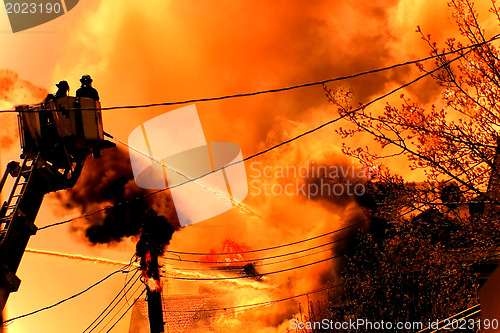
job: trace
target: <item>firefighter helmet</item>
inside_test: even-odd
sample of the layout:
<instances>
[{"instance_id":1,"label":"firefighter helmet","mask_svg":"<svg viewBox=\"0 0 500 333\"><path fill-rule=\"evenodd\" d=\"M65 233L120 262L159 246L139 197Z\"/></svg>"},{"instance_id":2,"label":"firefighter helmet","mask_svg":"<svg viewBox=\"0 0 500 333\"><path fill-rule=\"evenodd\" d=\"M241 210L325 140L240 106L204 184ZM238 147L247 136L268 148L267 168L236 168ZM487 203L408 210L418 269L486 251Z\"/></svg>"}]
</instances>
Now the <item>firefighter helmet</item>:
<instances>
[{"instance_id":1,"label":"firefighter helmet","mask_svg":"<svg viewBox=\"0 0 500 333\"><path fill-rule=\"evenodd\" d=\"M81 79L80 80L81 83L84 84L88 84L92 83L93 80L92 79L90 76L91 75L83 75Z\"/></svg>"},{"instance_id":2,"label":"firefighter helmet","mask_svg":"<svg viewBox=\"0 0 500 333\"><path fill-rule=\"evenodd\" d=\"M60 82L56 84L56 88L57 86L60 89L67 90L71 89L69 87L69 85L67 81L60 81Z\"/></svg>"}]
</instances>

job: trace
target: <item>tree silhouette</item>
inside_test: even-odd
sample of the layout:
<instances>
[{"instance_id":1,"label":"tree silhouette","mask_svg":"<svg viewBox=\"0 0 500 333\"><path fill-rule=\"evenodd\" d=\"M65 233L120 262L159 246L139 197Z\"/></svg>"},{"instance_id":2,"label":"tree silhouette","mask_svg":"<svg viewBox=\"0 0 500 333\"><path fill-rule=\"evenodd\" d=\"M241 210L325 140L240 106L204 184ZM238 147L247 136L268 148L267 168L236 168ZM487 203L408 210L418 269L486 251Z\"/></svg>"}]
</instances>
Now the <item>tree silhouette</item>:
<instances>
[{"instance_id":1,"label":"tree silhouette","mask_svg":"<svg viewBox=\"0 0 500 333\"><path fill-rule=\"evenodd\" d=\"M387 104L384 109L373 112L361 106L359 110L352 105L353 92L347 90L325 88L327 96L350 124L337 131L344 139L369 134L380 146L377 152L367 147L352 147L344 144L343 151L368 167L376 167L382 170L375 181L368 181L366 196L359 201L373 221L370 230L358 233L352 240L346 253L344 272L344 296L332 308L332 318L364 318L375 320L427 321L452 315L477 303L478 282L476 276L483 261L496 257L500 238L498 217L500 197L500 152L499 148L500 110L500 62L498 48L493 45L480 25L473 3L468 0L450 0L449 5L458 30L457 37L448 39L442 49L418 27L417 31L435 56L434 69L419 63L418 68L433 78L442 89L441 100L438 105L424 106L401 94L399 106ZM394 173L389 166L405 162L411 170L423 170L426 178L421 182L409 182ZM500 13L492 0L491 14L500 22ZM470 48L462 48L468 45L478 45Z\"/></svg>"}]
</instances>

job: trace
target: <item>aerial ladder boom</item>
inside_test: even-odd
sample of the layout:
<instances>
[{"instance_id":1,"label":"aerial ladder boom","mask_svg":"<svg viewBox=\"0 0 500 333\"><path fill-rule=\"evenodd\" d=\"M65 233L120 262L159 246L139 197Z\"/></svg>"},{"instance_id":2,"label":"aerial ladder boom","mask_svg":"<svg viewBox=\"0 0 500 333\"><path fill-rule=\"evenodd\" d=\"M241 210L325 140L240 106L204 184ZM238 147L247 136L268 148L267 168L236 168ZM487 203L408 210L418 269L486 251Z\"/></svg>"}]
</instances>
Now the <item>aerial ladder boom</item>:
<instances>
[{"instance_id":1,"label":"aerial ladder boom","mask_svg":"<svg viewBox=\"0 0 500 333\"><path fill-rule=\"evenodd\" d=\"M6 288L9 293L17 291L20 281L14 274L17 269L30 236L36 232L36 228L34 224L34 220L42 202L46 186L42 185L43 178L38 173L35 167L38 160L38 156L33 159L29 157L25 158L21 166L19 164L9 163L5 172L3 179L5 179L9 174L15 178L13 187L7 200L3 204L0 213L0 279L2 279L2 285Z\"/></svg>"},{"instance_id":2,"label":"aerial ladder boom","mask_svg":"<svg viewBox=\"0 0 500 333\"><path fill-rule=\"evenodd\" d=\"M3 194L7 183L12 184L9 195L0 208L0 313L2 313L9 294L18 290L21 280L15 275L30 237L36 233L35 219L42 203L44 195L50 192L71 188L78 179L87 156L91 154L99 158L101 149L116 146L103 138L103 133L100 103L88 98L63 97L53 101L33 106L24 105L16 107L18 114L20 138L22 150L22 163L10 161L0 182L0 189Z\"/></svg>"}]
</instances>

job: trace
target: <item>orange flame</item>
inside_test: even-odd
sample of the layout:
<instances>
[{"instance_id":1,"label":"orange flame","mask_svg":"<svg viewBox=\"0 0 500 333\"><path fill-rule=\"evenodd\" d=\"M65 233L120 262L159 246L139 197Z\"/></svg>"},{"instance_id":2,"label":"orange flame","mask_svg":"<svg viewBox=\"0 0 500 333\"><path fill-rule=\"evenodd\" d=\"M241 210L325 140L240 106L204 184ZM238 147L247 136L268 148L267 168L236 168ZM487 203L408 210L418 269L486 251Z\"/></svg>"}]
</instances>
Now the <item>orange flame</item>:
<instances>
[{"instance_id":1,"label":"orange flame","mask_svg":"<svg viewBox=\"0 0 500 333\"><path fill-rule=\"evenodd\" d=\"M162 286L159 280L156 280L152 278L149 278L147 281L147 285L150 291L159 292L163 291L162 290Z\"/></svg>"},{"instance_id":2,"label":"orange flame","mask_svg":"<svg viewBox=\"0 0 500 333\"><path fill-rule=\"evenodd\" d=\"M239 262L248 260L245 253L240 253L251 249L246 245L237 243L234 239L228 238L223 242L222 247L222 251L216 251L214 248L210 249L210 255L204 256L201 260L209 264L219 264L222 262L226 262L222 265L227 266L240 266ZM223 255L215 255L215 253L228 253Z\"/></svg>"}]
</instances>

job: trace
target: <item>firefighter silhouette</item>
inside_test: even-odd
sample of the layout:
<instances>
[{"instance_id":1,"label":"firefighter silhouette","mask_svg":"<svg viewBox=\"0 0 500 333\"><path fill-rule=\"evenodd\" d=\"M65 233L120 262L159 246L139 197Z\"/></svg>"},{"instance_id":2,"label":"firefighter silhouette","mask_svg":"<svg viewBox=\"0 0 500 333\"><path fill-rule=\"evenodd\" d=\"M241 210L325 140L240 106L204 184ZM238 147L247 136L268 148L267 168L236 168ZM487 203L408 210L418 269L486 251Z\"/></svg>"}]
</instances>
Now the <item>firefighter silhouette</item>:
<instances>
[{"instance_id":1,"label":"firefighter silhouette","mask_svg":"<svg viewBox=\"0 0 500 333\"><path fill-rule=\"evenodd\" d=\"M99 97L98 93L96 89L91 86L93 79L89 76L91 75L83 75L80 81L82 84L80 88L76 91L76 97L86 97L91 98L97 101L99 101Z\"/></svg>"},{"instance_id":2,"label":"firefighter silhouette","mask_svg":"<svg viewBox=\"0 0 500 333\"><path fill-rule=\"evenodd\" d=\"M46 98L45 97L45 102L47 103L58 98L62 97L66 97L69 90L70 89L69 86L68 82L63 80L56 84L56 87L58 87L58 89L54 96L54 94L48 94Z\"/></svg>"},{"instance_id":3,"label":"firefighter silhouette","mask_svg":"<svg viewBox=\"0 0 500 333\"><path fill-rule=\"evenodd\" d=\"M70 89L69 85L67 81L61 81L55 85L59 88L58 89L55 95L55 98L66 97L68 94L68 92Z\"/></svg>"}]
</instances>

